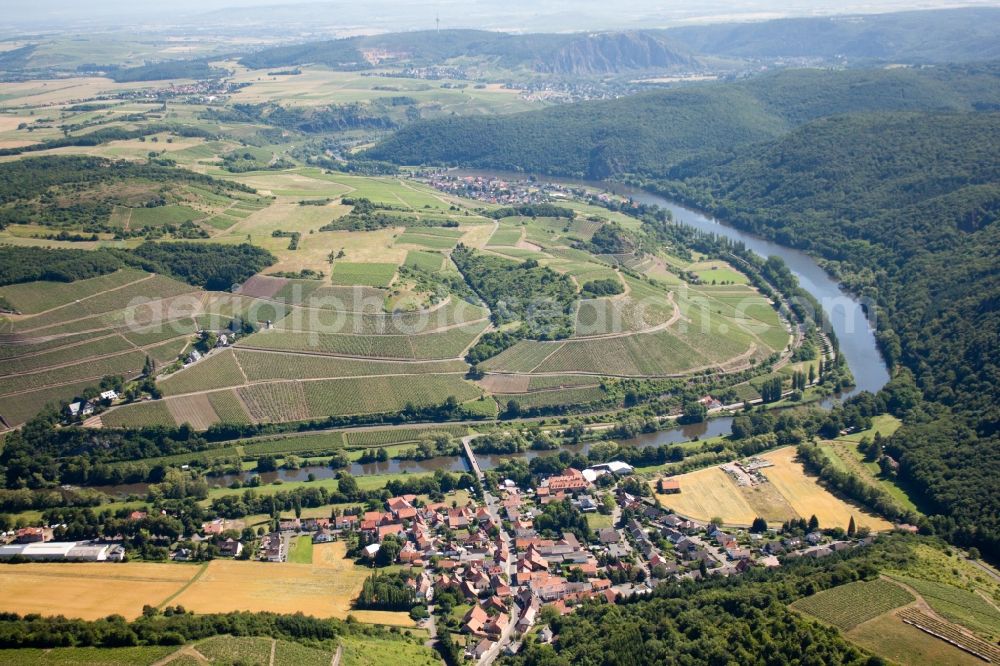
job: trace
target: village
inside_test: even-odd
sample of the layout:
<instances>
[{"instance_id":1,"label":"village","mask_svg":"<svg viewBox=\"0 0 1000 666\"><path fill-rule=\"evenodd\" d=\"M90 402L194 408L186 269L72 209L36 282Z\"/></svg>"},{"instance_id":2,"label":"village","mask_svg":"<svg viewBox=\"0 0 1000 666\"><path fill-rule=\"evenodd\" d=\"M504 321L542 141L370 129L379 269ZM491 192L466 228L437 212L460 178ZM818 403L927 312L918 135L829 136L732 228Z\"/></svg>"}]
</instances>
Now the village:
<instances>
[{"instance_id":1,"label":"village","mask_svg":"<svg viewBox=\"0 0 1000 666\"><path fill-rule=\"evenodd\" d=\"M847 535L842 528L821 530L815 519L792 521L779 529L755 523L752 528L724 529L721 525L688 519L663 506L662 499L685 492L677 477L665 477L653 484L634 475L632 466L616 460L579 470L572 467L543 478L533 487L521 487L508 478L490 487L476 464L472 465L481 483L479 493L466 495L466 502L429 502L414 494L391 497L376 509L362 506L332 512L329 517L288 517L273 521L271 532L238 529L238 523L220 518L200 524L199 533L178 538L169 555L176 563L207 557L285 563L296 540L306 538L317 544L341 540L348 544L348 555L376 573L388 566L408 588L411 613L432 636L446 631L464 637L464 655L478 664L489 663L502 653L515 654L529 632L542 642L554 640L546 618L571 613L582 603L614 603L623 598L649 594L660 582L742 574L756 567L777 567L792 557L824 557L845 549L868 545L875 538L864 529ZM4 535L0 559L19 561L119 562L128 558L121 543L54 541L59 526L19 528ZM763 464L752 458L729 467L729 473L750 476ZM127 520L135 524L150 518L145 511L132 511Z\"/></svg>"}]
</instances>

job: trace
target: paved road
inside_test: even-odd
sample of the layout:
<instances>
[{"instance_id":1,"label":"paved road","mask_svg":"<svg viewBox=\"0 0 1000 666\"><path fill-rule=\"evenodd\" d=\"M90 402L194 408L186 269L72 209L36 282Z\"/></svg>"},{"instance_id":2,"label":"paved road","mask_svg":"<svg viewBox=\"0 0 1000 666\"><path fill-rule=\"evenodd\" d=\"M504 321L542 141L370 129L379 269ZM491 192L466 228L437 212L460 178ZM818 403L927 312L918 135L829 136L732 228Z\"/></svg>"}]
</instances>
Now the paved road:
<instances>
[{"instance_id":1,"label":"paved road","mask_svg":"<svg viewBox=\"0 0 1000 666\"><path fill-rule=\"evenodd\" d=\"M471 441L480 435L470 435L460 439L472 470L479 480L482 486L484 503L491 517L498 525L503 525L499 512L499 501L487 487L485 477L479 465L471 446ZM487 653L478 661L478 666L486 666L491 663L499 656L500 652L510 641L513 635L517 619L516 613L509 609L510 620L499 639ZM510 580L512 566L516 558L516 553L508 533L500 528L500 539L508 547L510 556L505 563L505 572Z\"/></svg>"},{"instance_id":2,"label":"paved road","mask_svg":"<svg viewBox=\"0 0 1000 666\"><path fill-rule=\"evenodd\" d=\"M432 648L434 647L437 641L436 619L434 615L434 611L435 609L433 604L428 604L427 609L429 614L429 618L426 623L426 628L428 632L428 638L425 642L425 646Z\"/></svg>"}]
</instances>

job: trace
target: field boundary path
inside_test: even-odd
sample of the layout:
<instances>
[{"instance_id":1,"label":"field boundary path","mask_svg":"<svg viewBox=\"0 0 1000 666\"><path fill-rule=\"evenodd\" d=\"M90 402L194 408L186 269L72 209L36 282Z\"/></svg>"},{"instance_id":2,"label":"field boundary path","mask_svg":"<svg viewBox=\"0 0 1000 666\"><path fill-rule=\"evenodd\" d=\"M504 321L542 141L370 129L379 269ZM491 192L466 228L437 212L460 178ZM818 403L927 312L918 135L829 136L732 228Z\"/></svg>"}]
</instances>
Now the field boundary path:
<instances>
[{"instance_id":1,"label":"field boundary path","mask_svg":"<svg viewBox=\"0 0 1000 666\"><path fill-rule=\"evenodd\" d=\"M178 597L202 577L207 570L209 563L206 562L201 564L198 571L185 583L177 590L169 596L157 606L158 610L163 608L170 602Z\"/></svg>"},{"instance_id":2,"label":"field boundary path","mask_svg":"<svg viewBox=\"0 0 1000 666\"><path fill-rule=\"evenodd\" d=\"M190 657L201 663L208 663L208 660L199 652L195 648L193 644L181 647L180 649L150 664L150 666L163 666L184 656Z\"/></svg>"},{"instance_id":3,"label":"field boundary path","mask_svg":"<svg viewBox=\"0 0 1000 666\"><path fill-rule=\"evenodd\" d=\"M340 666L342 658L343 650L343 646L342 644L338 646L336 651L333 655L331 659L331 666Z\"/></svg>"}]
</instances>

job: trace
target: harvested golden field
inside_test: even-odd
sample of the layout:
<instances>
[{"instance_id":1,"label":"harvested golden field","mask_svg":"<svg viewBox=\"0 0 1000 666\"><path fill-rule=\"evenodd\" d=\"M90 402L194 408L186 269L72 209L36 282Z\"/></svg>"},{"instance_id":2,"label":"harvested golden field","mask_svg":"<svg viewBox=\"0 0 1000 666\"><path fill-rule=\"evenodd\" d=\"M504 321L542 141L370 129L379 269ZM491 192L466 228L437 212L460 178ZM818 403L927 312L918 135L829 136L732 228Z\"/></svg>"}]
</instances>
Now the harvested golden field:
<instances>
[{"instance_id":1,"label":"harvested golden field","mask_svg":"<svg viewBox=\"0 0 1000 666\"><path fill-rule=\"evenodd\" d=\"M239 610L284 613L300 612L319 617L346 617L369 572L345 557L346 545L342 542L318 544L313 548L313 564L274 563L246 561L218 560L211 561L202 576L172 601L198 613L226 612Z\"/></svg>"},{"instance_id":2,"label":"harvested golden field","mask_svg":"<svg viewBox=\"0 0 1000 666\"><path fill-rule=\"evenodd\" d=\"M679 476L681 490L680 494L657 495L663 505L684 516L706 522L715 517L721 517L726 525L750 525L756 514L738 487L720 467L711 467Z\"/></svg>"},{"instance_id":3,"label":"harvested golden field","mask_svg":"<svg viewBox=\"0 0 1000 666\"><path fill-rule=\"evenodd\" d=\"M62 614L68 617L92 620L116 614L132 619L140 615L143 605L159 605L178 591L196 575L199 569L191 565L144 563L29 563L0 567L0 610L22 614L37 613L44 615Z\"/></svg>"},{"instance_id":4,"label":"harvested golden field","mask_svg":"<svg viewBox=\"0 0 1000 666\"><path fill-rule=\"evenodd\" d=\"M806 475L801 464L795 461L796 452L794 447L785 447L760 456L773 462L774 466L763 470L764 474L780 493L784 496L799 515L805 518L816 515L822 528L841 526L846 529L853 514L858 527L866 526L874 530L886 530L891 528L891 524L881 518L864 513L861 508L847 503L829 492L818 484L816 477Z\"/></svg>"},{"instance_id":5,"label":"harvested golden field","mask_svg":"<svg viewBox=\"0 0 1000 666\"><path fill-rule=\"evenodd\" d=\"M701 521L708 521L715 517L720 517L727 526L749 526L755 517L761 516L774 526L792 518L817 516L821 527L847 527L852 514L858 527L866 526L876 531L891 529L891 524L881 518L865 513L860 507L850 504L830 493L818 483L816 478L806 475L801 464L795 461L795 447L785 447L760 456L775 464L762 470L770 482L753 487L740 487L721 467L713 467L678 476L681 488L680 494L658 495L662 504L682 515Z\"/></svg>"}]
</instances>

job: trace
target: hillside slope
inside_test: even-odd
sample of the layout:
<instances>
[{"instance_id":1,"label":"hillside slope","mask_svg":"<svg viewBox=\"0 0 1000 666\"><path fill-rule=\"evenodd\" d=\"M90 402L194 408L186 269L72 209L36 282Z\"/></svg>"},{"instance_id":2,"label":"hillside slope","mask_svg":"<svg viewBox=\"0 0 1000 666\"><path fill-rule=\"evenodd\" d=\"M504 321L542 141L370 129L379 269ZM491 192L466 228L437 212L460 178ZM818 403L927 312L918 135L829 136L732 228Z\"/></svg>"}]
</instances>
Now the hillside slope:
<instances>
[{"instance_id":1,"label":"hillside slope","mask_svg":"<svg viewBox=\"0 0 1000 666\"><path fill-rule=\"evenodd\" d=\"M886 407L904 417L906 423L891 439L885 449L900 461L900 476L940 514L935 524L943 533L996 553L1000 547L1000 499L994 483L1000 472L1000 334L1000 162L1000 113L852 115L815 121L774 143L749 148L730 160L701 162L680 171L681 182L660 183L656 189L706 210L738 226L817 254L854 290L878 304L877 337L889 360L905 369L883 392Z\"/></svg>"},{"instance_id":2,"label":"hillside slope","mask_svg":"<svg viewBox=\"0 0 1000 666\"><path fill-rule=\"evenodd\" d=\"M917 63L975 61L1000 57L1000 43L996 38L1000 17L1000 9L983 7L868 15L786 19L757 22L693 26L669 29L666 34L672 41L697 54L749 58L802 57Z\"/></svg>"},{"instance_id":3,"label":"hillside slope","mask_svg":"<svg viewBox=\"0 0 1000 666\"><path fill-rule=\"evenodd\" d=\"M411 124L367 152L369 157L405 164L458 164L467 166L547 172L556 174L600 178L629 173L665 176L680 162L707 154L729 153L737 146L773 139L805 122L828 115L851 112L941 110L963 111L1000 105L1000 66L919 70L787 71L741 83L708 85L658 91L610 101L589 102L500 117L448 118Z\"/></svg>"},{"instance_id":4,"label":"hillside slope","mask_svg":"<svg viewBox=\"0 0 1000 666\"><path fill-rule=\"evenodd\" d=\"M693 67L698 63L689 55L673 47L662 31L637 31L582 34L552 34L540 33L519 35L477 30L446 30L442 31L419 31L355 37L265 49L242 58L241 63L253 69L318 63L336 69L351 70L369 67L374 61L419 66L442 64L453 58L481 58L510 69L522 68L542 72L579 75L598 74L678 66Z\"/></svg>"}]
</instances>

